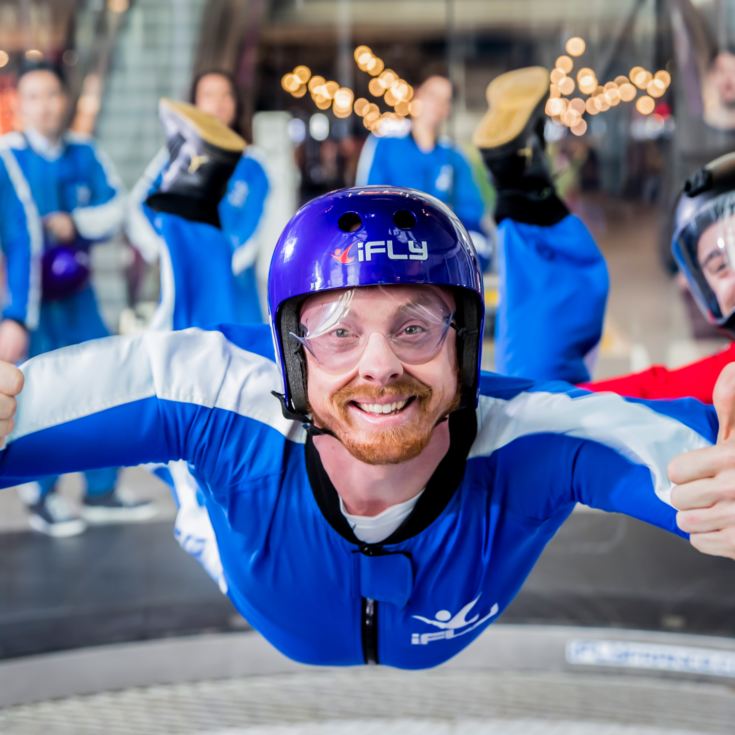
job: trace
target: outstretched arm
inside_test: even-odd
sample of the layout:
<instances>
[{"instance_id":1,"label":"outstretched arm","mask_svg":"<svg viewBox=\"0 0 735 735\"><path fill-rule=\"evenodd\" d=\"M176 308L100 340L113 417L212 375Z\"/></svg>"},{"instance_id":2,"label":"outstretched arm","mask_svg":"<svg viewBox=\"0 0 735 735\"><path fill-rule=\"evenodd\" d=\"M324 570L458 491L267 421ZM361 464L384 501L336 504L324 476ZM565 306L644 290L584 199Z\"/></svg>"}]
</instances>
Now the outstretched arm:
<instances>
[{"instance_id":1,"label":"outstretched arm","mask_svg":"<svg viewBox=\"0 0 735 735\"><path fill-rule=\"evenodd\" d=\"M0 486L8 486L41 476L111 466L124 466L181 459L200 465L205 459L216 463L216 453L227 421L215 421L212 411L228 401L226 386L232 379L230 345L221 333L188 330L175 333L154 333L97 340L39 356L22 365L21 371L6 363L0 365L0 431L7 435L14 407L14 397L18 395L14 426L0 459ZM25 385L19 396L22 373Z\"/></svg>"},{"instance_id":2,"label":"outstretched arm","mask_svg":"<svg viewBox=\"0 0 735 735\"><path fill-rule=\"evenodd\" d=\"M625 396L652 399L670 399L682 397L693 397L705 403L712 403L712 391L721 371L726 365L735 360L735 344L731 344L726 350L720 352L676 369L670 369L658 365L637 373L584 384L580 387L597 392L609 391Z\"/></svg>"}]
</instances>

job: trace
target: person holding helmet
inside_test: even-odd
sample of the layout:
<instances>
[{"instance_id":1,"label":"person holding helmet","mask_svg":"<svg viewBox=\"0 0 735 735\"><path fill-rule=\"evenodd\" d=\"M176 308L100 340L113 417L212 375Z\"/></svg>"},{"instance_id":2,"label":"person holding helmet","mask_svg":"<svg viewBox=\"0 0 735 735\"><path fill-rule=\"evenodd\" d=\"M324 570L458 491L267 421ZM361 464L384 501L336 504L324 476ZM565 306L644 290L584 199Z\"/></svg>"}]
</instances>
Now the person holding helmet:
<instances>
[{"instance_id":1,"label":"person holding helmet","mask_svg":"<svg viewBox=\"0 0 735 735\"><path fill-rule=\"evenodd\" d=\"M158 190L167 177L171 148L177 142L168 136L167 145L153 159L131 193L126 222L126 231L131 242L147 261L161 260L161 294L160 305L152 324L153 328L177 329L221 321L218 287L205 288L212 308L207 308L207 300L196 297L203 283L198 267L202 262L201 256L192 262L161 232L156 212L146 204L146 198ZM236 321L246 323L263 321L256 280L255 268L259 250L258 235L270 189L270 183L258 153L250 146L244 148L244 142L237 165L232 171L224 196L216 198L210 208L217 211L217 227L225 234L230 250L222 253L218 249L208 255L211 259L226 262L230 272L227 280L234 281ZM241 101L235 80L229 72L210 68L198 74L191 85L190 103L199 110L217 119L235 134L240 135ZM223 270L219 263L213 263L212 268Z\"/></svg>"},{"instance_id":2,"label":"person holding helmet","mask_svg":"<svg viewBox=\"0 0 735 735\"><path fill-rule=\"evenodd\" d=\"M731 336L735 334L735 270L733 266L735 255L735 152L716 158L687 179L674 207L672 252L700 309L708 322ZM634 374L589 383L582 386L597 391L613 391L627 396L653 399L664 398L693 397L712 404L714 386L723 367L735 360L735 343L716 354L676 369L671 369L658 365Z\"/></svg>"},{"instance_id":3,"label":"person holding helmet","mask_svg":"<svg viewBox=\"0 0 735 735\"><path fill-rule=\"evenodd\" d=\"M216 536L230 600L249 622L286 656L309 664L352 665L369 662L414 669L438 665L461 651L506 609L547 544L577 503L628 514L686 537L703 552L735 558L731 516L723 511L733 492L735 452L728 441L716 445L718 423L713 409L694 402L645 403L479 372L484 312L480 269L469 236L455 215L436 199L412 190L378 186L338 190L307 203L290 220L276 245L269 275L270 328L242 325L112 338L32 359L21 370L0 362L0 436L8 436L0 457L0 483L11 484L34 474L116 464L185 460L196 469ZM718 403L723 439L729 433L735 401L735 372L724 373Z\"/></svg>"},{"instance_id":4,"label":"person holding helmet","mask_svg":"<svg viewBox=\"0 0 735 735\"><path fill-rule=\"evenodd\" d=\"M2 136L3 164L17 195L24 205L25 217L19 227L26 227L31 247L16 255L29 261L25 269L31 274L40 270L40 304L37 322L29 332L28 352L31 356L108 335L109 331L103 322L90 280L90 249L93 244L108 240L118 232L122 223L125 196L120 182L110 163L91 141L65 130L68 101L63 73L54 65L44 61L25 64L17 76L17 97L21 130ZM117 491L117 470L112 467L85 473L86 488L79 513L67 506L65 498L55 493L58 477L50 475L25 486L21 495L28 508L30 525L34 530L53 536L69 536L81 533L89 522L98 523L141 520L153 516L155 509L152 503L132 501ZM38 277L17 279L9 284L18 291L28 287L30 296L14 295L13 301L37 300ZM8 337L4 329L0 338Z\"/></svg>"}]
</instances>

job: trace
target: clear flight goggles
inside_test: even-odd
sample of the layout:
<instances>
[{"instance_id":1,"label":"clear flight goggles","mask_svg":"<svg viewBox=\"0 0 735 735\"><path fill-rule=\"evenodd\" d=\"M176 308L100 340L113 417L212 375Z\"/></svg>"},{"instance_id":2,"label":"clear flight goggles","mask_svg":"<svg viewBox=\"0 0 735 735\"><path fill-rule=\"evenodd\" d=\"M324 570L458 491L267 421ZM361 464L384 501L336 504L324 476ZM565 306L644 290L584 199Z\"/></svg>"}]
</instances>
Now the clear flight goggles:
<instances>
[{"instance_id":1,"label":"clear flight goggles","mask_svg":"<svg viewBox=\"0 0 735 735\"><path fill-rule=\"evenodd\" d=\"M356 289L345 291L333 299L311 308L307 305L303 310L299 333L290 332L290 337L301 343L324 370L335 373L347 372L357 366L373 334L380 333L401 362L412 365L424 364L434 358L442 348L450 329L454 327L454 314L436 289L429 287L418 289L415 295L398 297L388 288L368 289L381 295L380 309L371 309L369 303L356 296ZM374 319L375 313L386 313Z\"/></svg>"},{"instance_id":2,"label":"clear flight goggles","mask_svg":"<svg viewBox=\"0 0 735 735\"><path fill-rule=\"evenodd\" d=\"M727 192L707 203L675 236L672 245L673 253L701 310L711 323L721 326L727 325L735 315L735 192Z\"/></svg>"}]
</instances>

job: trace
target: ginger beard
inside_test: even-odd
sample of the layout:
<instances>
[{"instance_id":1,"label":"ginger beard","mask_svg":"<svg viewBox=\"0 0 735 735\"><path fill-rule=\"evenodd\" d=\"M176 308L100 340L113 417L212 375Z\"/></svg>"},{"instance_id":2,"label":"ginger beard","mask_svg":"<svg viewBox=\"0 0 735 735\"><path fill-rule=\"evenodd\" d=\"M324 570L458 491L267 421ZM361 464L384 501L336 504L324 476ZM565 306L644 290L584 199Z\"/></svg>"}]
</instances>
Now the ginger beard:
<instances>
[{"instance_id":1,"label":"ginger beard","mask_svg":"<svg viewBox=\"0 0 735 735\"><path fill-rule=\"evenodd\" d=\"M349 384L336 391L331 398L334 414L331 419L310 409L316 425L330 430L355 459L371 465L398 464L418 457L429 443L436 424L459 406L460 400L459 380L454 396L446 406L434 405L432 389L411 375L405 374L394 382L382 388ZM357 399L363 403L394 398L401 399L411 394L410 407L414 414L411 419L396 426L370 432L370 436L359 430L351 414L351 407Z\"/></svg>"}]
</instances>

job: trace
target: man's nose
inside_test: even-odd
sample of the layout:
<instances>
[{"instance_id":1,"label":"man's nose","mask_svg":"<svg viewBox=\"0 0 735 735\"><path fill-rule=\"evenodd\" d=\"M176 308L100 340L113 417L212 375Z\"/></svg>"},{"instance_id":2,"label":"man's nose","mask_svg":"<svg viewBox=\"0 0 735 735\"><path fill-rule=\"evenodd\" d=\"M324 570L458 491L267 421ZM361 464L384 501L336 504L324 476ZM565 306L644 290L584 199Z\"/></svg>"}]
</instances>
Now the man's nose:
<instances>
[{"instance_id":1,"label":"man's nose","mask_svg":"<svg viewBox=\"0 0 735 735\"><path fill-rule=\"evenodd\" d=\"M360 376L364 379L384 385L401 376L404 372L402 363L396 355L387 337L380 333L373 333L368 336L366 345L359 362L358 367Z\"/></svg>"}]
</instances>

